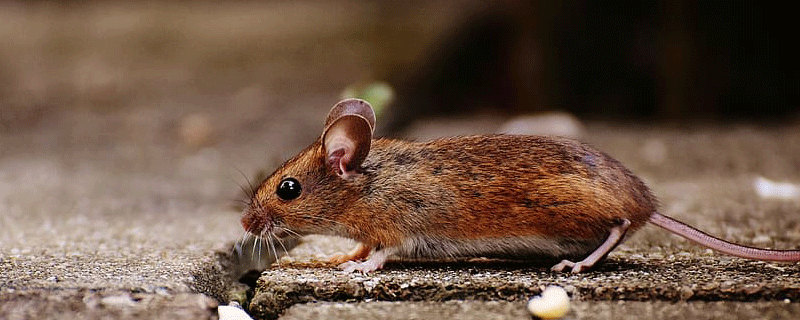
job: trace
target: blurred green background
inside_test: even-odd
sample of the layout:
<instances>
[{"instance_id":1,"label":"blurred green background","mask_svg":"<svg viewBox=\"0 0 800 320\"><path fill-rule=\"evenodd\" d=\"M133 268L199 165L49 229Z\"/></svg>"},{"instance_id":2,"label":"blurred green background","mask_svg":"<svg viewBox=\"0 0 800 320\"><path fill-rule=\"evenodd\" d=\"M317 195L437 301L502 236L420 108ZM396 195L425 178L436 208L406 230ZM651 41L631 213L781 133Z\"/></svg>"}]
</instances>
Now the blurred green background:
<instances>
[{"instance_id":1,"label":"blurred green background","mask_svg":"<svg viewBox=\"0 0 800 320\"><path fill-rule=\"evenodd\" d=\"M309 123L285 137L295 142L308 141L318 134L319 120L345 89L380 81L392 88L394 100L381 119L381 134L394 135L419 116L490 112L509 115L562 109L585 119L685 122L683 121L794 122L798 119L798 54L790 10L758 2L650 2L530 1L495 1L458 0L405 3L362 1L106 2L0 2L0 143L4 143L0 154L80 146L73 152L126 141L139 146L164 144L189 149L212 143L237 143L259 138L259 132L298 127L297 122ZM51 134L18 139L39 129Z\"/></svg>"}]
</instances>

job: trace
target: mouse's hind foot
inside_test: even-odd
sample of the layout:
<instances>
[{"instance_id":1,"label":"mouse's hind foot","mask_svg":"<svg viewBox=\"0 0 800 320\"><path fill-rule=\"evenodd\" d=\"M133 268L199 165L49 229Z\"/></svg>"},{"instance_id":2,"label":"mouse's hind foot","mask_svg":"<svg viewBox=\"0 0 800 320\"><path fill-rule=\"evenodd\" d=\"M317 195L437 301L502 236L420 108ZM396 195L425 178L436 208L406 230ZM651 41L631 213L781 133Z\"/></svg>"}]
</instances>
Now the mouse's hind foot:
<instances>
[{"instance_id":1,"label":"mouse's hind foot","mask_svg":"<svg viewBox=\"0 0 800 320\"><path fill-rule=\"evenodd\" d=\"M611 229L607 238L603 243L588 256L579 262L574 262L567 260L563 260L551 268L551 271L562 272L567 268L571 268L571 273L579 273L588 270L604 257L621 242L628 228L630 227L631 223L628 219L623 219L620 224L612 228Z\"/></svg>"},{"instance_id":2,"label":"mouse's hind foot","mask_svg":"<svg viewBox=\"0 0 800 320\"><path fill-rule=\"evenodd\" d=\"M551 271L559 272L563 272L570 267L572 273L579 273L587 270L591 268L594 264L588 264L581 261L576 263L568 260L562 260L561 262L551 267Z\"/></svg>"}]
</instances>

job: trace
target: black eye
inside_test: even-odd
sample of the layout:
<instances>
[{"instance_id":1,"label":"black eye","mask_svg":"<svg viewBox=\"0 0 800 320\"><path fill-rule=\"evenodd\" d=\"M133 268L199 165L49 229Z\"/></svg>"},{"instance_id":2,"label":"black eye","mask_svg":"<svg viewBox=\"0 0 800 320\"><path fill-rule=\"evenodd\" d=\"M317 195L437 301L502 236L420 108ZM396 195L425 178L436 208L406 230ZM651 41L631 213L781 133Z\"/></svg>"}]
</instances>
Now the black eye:
<instances>
[{"instance_id":1,"label":"black eye","mask_svg":"<svg viewBox=\"0 0 800 320\"><path fill-rule=\"evenodd\" d=\"M292 178L286 178L281 181L275 193L282 199L285 200L291 200L296 198L300 196L302 190L300 183L296 179Z\"/></svg>"}]
</instances>

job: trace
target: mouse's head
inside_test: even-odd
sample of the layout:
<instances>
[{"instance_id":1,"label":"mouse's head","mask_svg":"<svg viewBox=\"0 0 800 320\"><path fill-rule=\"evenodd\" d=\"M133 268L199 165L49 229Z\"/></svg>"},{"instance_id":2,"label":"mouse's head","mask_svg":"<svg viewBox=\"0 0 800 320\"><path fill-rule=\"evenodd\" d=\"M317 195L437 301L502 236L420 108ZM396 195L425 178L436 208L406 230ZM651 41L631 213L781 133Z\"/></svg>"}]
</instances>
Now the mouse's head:
<instances>
[{"instance_id":1,"label":"mouse's head","mask_svg":"<svg viewBox=\"0 0 800 320\"><path fill-rule=\"evenodd\" d=\"M358 199L360 190L352 181L358 174L361 165L369 153L375 120L375 115L370 105L366 101L355 99L347 99L336 104L328 114L322 134L318 140L293 158L287 161L259 185L244 213L241 222L245 230L257 236L263 236L275 233L322 234L343 234L349 225L348 220L342 216L344 209Z\"/></svg>"}]
</instances>

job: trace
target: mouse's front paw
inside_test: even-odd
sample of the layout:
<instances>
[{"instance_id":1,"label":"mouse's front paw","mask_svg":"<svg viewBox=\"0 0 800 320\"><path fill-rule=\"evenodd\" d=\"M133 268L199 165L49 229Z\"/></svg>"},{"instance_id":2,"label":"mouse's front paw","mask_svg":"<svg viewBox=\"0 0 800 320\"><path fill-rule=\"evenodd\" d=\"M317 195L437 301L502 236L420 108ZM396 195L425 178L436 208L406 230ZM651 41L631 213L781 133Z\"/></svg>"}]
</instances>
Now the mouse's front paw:
<instances>
[{"instance_id":1,"label":"mouse's front paw","mask_svg":"<svg viewBox=\"0 0 800 320\"><path fill-rule=\"evenodd\" d=\"M361 244L360 244L353 250L347 254L339 254L332 256L329 260L330 263L337 265L345 263L351 261L356 261L366 259L369 255L372 249L371 247Z\"/></svg>"},{"instance_id":2,"label":"mouse's front paw","mask_svg":"<svg viewBox=\"0 0 800 320\"><path fill-rule=\"evenodd\" d=\"M353 258L349 255L341 254L331 256L328 260L328 262L334 265L340 265L348 262L352 262Z\"/></svg>"},{"instance_id":3,"label":"mouse's front paw","mask_svg":"<svg viewBox=\"0 0 800 320\"><path fill-rule=\"evenodd\" d=\"M349 261L341 264L337 267L348 273L352 273L356 271L363 273L368 273L380 269L384 265L374 263L374 261L366 260L368 261L360 262Z\"/></svg>"},{"instance_id":4,"label":"mouse's front paw","mask_svg":"<svg viewBox=\"0 0 800 320\"><path fill-rule=\"evenodd\" d=\"M368 273L382 268L389 257L396 252L396 248L386 248L374 251L372 255L366 261L360 262L349 261L339 265L339 268L344 270L346 272L351 273L357 271L364 273Z\"/></svg>"}]
</instances>

